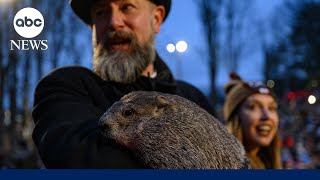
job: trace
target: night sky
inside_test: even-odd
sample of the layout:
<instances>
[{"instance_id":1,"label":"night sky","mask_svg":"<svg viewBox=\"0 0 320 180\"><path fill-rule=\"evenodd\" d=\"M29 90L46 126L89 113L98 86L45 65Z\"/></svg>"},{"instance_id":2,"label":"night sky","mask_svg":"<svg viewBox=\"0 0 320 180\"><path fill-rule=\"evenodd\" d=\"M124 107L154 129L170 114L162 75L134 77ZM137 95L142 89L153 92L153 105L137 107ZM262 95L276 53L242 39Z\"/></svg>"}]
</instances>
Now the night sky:
<instances>
[{"instance_id":1,"label":"night sky","mask_svg":"<svg viewBox=\"0 0 320 180\"><path fill-rule=\"evenodd\" d=\"M175 76L180 75L176 72L179 71L179 64L181 67L181 75L176 79L182 79L193 84L202 90L206 95L209 91L209 79L208 58L208 54L205 42L202 25L200 21L199 10L195 2L197 0L173 0L172 8L169 17L163 25L160 33L157 38L157 48L160 54L174 73ZM262 73L263 67L263 59L261 50L258 45L240 62L238 72L242 77L243 79L253 81L259 81L263 79ZM265 22L269 20L275 7L276 7L283 1L275 0L254 0L254 5L251 12L254 16L258 16L261 20ZM188 50L184 53L176 53L170 54L166 49L166 45L169 43L175 43L181 40L185 40L189 46ZM218 69L217 80L217 87L218 89L222 88L223 84L227 82L228 78L228 71L224 65L220 65Z\"/></svg>"}]
</instances>

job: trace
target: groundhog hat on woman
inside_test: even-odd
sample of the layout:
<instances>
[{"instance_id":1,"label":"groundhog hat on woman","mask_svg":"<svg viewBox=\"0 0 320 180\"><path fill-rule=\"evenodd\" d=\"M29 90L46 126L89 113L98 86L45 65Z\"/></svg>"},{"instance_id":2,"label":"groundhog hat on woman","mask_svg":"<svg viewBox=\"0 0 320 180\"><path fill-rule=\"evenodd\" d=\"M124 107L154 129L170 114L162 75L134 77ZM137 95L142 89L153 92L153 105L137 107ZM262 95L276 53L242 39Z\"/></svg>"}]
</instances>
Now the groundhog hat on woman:
<instances>
[{"instance_id":1,"label":"groundhog hat on woman","mask_svg":"<svg viewBox=\"0 0 320 180\"><path fill-rule=\"evenodd\" d=\"M235 73L231 73L230 76L230 81L225 85L224 90L226 94L226 97L223 109L224 120L229 121L230 119L242 102L244 102L247 97L254 94L265 94L270 95L274 98L276 99L275 95L271 89L265 85L261 83L251 83L242 81L240 77Z\"/></svg>"},{"instance_id":2,"label":"groundhog hat on woman","mask_svg":"<svg viewBox=\"0 0 320 180\"><path fill-rule=\"evenodd\" d=\"M92 22L90 12L91 4L98 0L71 0L69 1L72 8L76 15L80 17L86 24L91 24ZM171 0L149 0L152 2L157 5L163 5L165 8L166 12L164 20L166 19L170 11L171 5Z\"/></svg>"}]
</instances>

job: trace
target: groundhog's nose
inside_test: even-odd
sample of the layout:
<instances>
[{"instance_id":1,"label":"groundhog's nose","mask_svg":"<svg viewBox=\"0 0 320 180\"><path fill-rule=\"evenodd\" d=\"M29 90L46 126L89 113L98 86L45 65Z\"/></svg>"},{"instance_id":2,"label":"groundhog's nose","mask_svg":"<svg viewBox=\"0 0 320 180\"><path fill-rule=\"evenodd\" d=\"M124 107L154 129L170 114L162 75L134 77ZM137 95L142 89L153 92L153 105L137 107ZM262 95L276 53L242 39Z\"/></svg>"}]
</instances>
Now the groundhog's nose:
<instances>
[{"instance_id":1,"label":"groundhog's nose","mask_svg":"<svg viewBox=\"0 0 320 180\"><path fill-rule=\"evenodd\" d=\"M109 129L109 126L107 125L108 124L102 121L99 121L98 125L101 131L105 131Z\"/></svg>"},{"instance_id":2,"label":"groundhog's nose","mask_svg":"<svg viewBox=\"0 0 320 180\"><path fill-rule=\"evenodd\" d=\"M102 116L99 121L98 124L98 128L99 126L100 130L104 132L109 129L109 125L107 124L105 119L104 116Z\"/></svg>"}]
</instances>

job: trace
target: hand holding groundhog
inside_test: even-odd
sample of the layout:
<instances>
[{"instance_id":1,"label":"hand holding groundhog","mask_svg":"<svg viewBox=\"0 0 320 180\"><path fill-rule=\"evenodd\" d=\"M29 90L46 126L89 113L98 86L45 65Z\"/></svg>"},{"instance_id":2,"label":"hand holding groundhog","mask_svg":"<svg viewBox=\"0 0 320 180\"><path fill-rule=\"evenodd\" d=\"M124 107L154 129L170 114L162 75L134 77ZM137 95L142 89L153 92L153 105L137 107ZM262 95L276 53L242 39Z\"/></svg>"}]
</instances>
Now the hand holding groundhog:
<instances>
[{"instance_id":1,"label":"hand holding groundhog","mask_svg":"<svg viewBox=\"0 0 320 180\"><path fill-rule=\"evenodd\" d=\"M106 137L111 139L133 151L139 159L149 167L156 169L244 169L248 168L248 161L243 147L239 141L229 133L221 123L206 111L194 103L180 96L165 94L157 92L144 92L140 91L131 93L125 96L119 101L114 104L101 118L99 122L99 126Z\"/></svg>"}]
</instances>

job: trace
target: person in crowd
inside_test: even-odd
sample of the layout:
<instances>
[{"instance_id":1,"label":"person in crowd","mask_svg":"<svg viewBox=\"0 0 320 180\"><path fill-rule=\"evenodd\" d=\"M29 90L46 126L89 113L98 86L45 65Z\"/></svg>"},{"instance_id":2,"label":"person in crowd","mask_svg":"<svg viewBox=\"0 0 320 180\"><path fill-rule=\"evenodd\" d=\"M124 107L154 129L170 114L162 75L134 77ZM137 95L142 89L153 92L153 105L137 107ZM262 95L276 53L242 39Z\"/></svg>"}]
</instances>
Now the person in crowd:
<instances>
[{"instance_id":1,"label":"person in crowd","mask_svg":"<svg viewBox=\"0 0 320 180\"><path fill-rule=\"evenodd\" d=\"M310 125L311 127L310 131L306 133L304 138L305 140L305 141L304 145L306 149L308 154L310 157L310 161L306 168L309 169L320 169L320 124L318 123L313 124L315 125Z\"/></svg>"},{"instance_id":2,"label":"person in crowd","mask_svg":"<svg viewBox=\"0 0 320 180\"><path fill-rule=\"evenodd\" d=\"M223 115L228 131L234 135L244 146L252 168L255 169L282 169L281 156L281 152L278 131L279 118L277 110L278 106L276 98L272 90L265 85L260 83L256 83L244 82L236 73L231 73L230 77L231 79L225 86L224 91L225 89L226 96L223 109Z\"/></svg>"}]
</instances>

